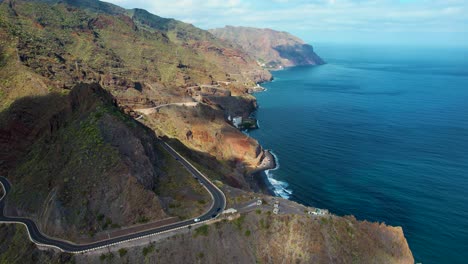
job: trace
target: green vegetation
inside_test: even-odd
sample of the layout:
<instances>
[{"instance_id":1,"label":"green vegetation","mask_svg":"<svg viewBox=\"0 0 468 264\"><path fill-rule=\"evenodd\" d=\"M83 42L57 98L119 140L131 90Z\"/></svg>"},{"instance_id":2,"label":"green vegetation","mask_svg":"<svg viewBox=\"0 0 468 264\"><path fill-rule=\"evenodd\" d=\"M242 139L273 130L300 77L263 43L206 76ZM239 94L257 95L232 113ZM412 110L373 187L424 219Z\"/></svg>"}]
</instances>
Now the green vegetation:
<instances>
[{"instance_id":1,"label":"green vegetation","mask_svg":"<svg viewBox=\"0 0 468 264\"><path fill-rule=\"evenodd\" d=\"M7 264L13 263L24 264L48 263L53 264L70 264L75 263L74 255L65 253L50 254L50 251L43 251L38 249L28 238L27 232L24 226L19 224L14 225L12 224L4 225L6 224L0 224L0 264Z\"/></svg>"},{"instance_id":2,"label":"green vegetation","mask_svg":"<svg viewBox=\"0 0 468 264\"><path fill-rule=\"evenodd\" d=\"M4 67L5 65L6 67L7 61L7 56L3 51L3 47L0 47L0 68Z\"/></svg>"},{"instance_id":3,"label":"green vegetation","mask_svg":"<svg viewBox=\"0 0 468 264\"><path fill-rule=\"evenodd\" d=\"M167 211L169 215L176 216L180 219L188 219L202 214L208 205L208 201L212 199L209 194L180 163L158 144L156 147L159 156L161 160L161 169L164 173L163 177L159 177L158 182L154 191L158 196L165 197L172 197L171 201L167 204Z\"/></svg>"},{"instance_id":4,"label":"green vegetation","mask_svg":"<svg viewBox=\"0 0 468 264\"><path fill-rule=\"evenodd\" d=\"M24 257L23 255L22 257L22 252L29 250L30 245L26 239L27 237L26 231L23 226L17 225L16 226L16 231L10 243L8 243L8 250L2 254L1 253L0 259L0 263L10 263L9 260L12 261L16 259L20 259ZM1 237L0 242L5 242L1 240L5 239ZM4 233L1 235L5 235Z\"/></svg>"},{"instance_id":5,"label":"green vegetation","mask_svg":"<svg viewBox=\"0 0 468 264\"><path fill-rule=\"evenodd\" d=\"M204 258L204 253L203 252L199 252L197 255L197 258L200 259Z\"/></svg>"},{"instance_id":6,"label":"green vegetation","mask_svg":"<svg viewBox=\"0 0 468 264\"><path fill-rule=\"evenodd\" d=\"M259 209L257 209L255 210L256 214L260 214L263 212Z\"/></svg>"},{"instance_id":7,"label":"green vegetation","mask_svg":"<svg viewBox=\"0 0 468 264\"><path fill-rule=\"evenodd\" d=\"M320 217L320 223L321 225L325 225L329 223L329 219L326 217Z\"/></svg>"},{"instance_id":8,"label":"green vegetation","mask_svg":"<svg viewBox=\"0 0 468 264\"><path fill-rule=\"evenodd\" d=\"M199 227L194 230L195 232L193 236L195 237L200 236L207 236L209 231L209 226L207 225L203 225Z\"/></svg>"},{"instance_id":9,"label":"green vegetation","mask_svg":"<svg viewBox=\"0 0 468 264\"><path fill-rule=\"evenodd\" d=\"M97 217L98 222L100 222L106 217L102 214L99 214Z\"/></svg>"},{"instance_id":10,"label":"green vegetation","mask_svg":"<svg viewBox=\"0 0 468 264\"><path fill-rule=\"evenodd\" d=\"M12 174L20 180L13 188L11 198L21 208L33 211L41 207L49 191L47 184L54 183L58 188L58 197L63 204L67 206L77 204L76 208L80 207L83 201L79 199L73 199L73 197L83 197L82 190L89 190L93 182L99 181L106 172L114 168L119 158L117 150L109 144L104 142L99 125L102 119L106 113L117 110L99 106L89 114L76 112L72 114L73 121L58 130L56 136L52 139L45 135L34 144L22 163L19 164ZM75 218L77 224L85 222ZM78 171L84 177L76 177ZM83 217L83 212L74 214ZM74 188L77 184L84 188ZM28 188L34 185L34 189Z\"/></svg>"},{"instance_id":11,"label":"green vegetation","mask_svg":"<svg viewBox=\"0 0 468 264\"><path fill-rule=\"evenodd\" d=\"M124 248L122 248L118 250L119 255L121 258L125 256L128 252L128 250Z\"/></svg>"},{"instance_id":12,"label":"green vegetation","mask_svg":"<svg viewBox=\"0 0 468 264\"><path fill-rule=\"evenodd\" d=\"M250 230L246 230L245 232L245 236L249 237L251 235L251 231Z\"/></svg>"},{"instance_id":13,"label":"green vegetation","mask_svg":"<svg viewBox=\"0 0 468 264\"><path fill-rule=\"evenodd\" d=\"M144 257L145 255L145 257L151 253L153 253L155 251L155 247L153 243L152 243L148 246L143 248L142 253Z\"/></svg>"},{"instance_id":14,"label":"green vegetation","mask_svg":"<svg viewBox=\"0 0 468 264\"><path fill-rule=\"evenodd\" d=\"M261 229L266 230L270 228L270 226L269 221L262 218L262 219L259 220L259 225Z\"/></svg>"},{"instance_id":15,"label":"green vegetation","mask_svg":"<svg viewBox=\"0 0 468 264\"><path fill-rule=\"evenodd\" d=\"M238 230L242 230L242 224L243 224L245 219L245 215L241 215L241 216L233 221L232 222L234 225Z\"/></svg>"},{"instance_id":16,"label":"green vegetation","mask_svg":"<svg viewBox=\"0 0 468 264\"><path fill-rule=\"evenodd\" d=\"M112 220L110 218L106 218L106 220L102 227L102 229L106 230L104 229L106 229L112 224Z\"/></svg>"},{"instance_id":17,"label":"green vegetation","mask_svg":"<svg viewBox=\"0 0 468 264\"><path fill-rule=\"evenodd\" d=\"M145 223L149 222L150 219L147 217L146 216L142 216L140 215L137 219L137 223Z\"/></svg>"},{"instance_id":18,"label":"green vegetation","mask_svg":"<svg viewBox=\"0 0 468 264\"><path fill-rule=\"evenodd\" d=\"M112 261L114 258L114 254L110 252L106 254L105 253L101 254L99 258L101 262L103 262L107 260L110 263L112 263Z\"/></svg>"}]
</instances>

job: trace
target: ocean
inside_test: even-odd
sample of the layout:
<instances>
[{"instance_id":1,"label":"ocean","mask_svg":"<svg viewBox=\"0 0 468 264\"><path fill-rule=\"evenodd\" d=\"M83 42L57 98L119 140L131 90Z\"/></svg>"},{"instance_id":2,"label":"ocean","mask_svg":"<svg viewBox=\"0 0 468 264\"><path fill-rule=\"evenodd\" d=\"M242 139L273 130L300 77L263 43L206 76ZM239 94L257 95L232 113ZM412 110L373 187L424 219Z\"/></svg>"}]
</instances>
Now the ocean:
<instances>
[{"instance_id":1,"label":"ocean","mask_svg":"<svg viewBox=\"0 0 468 264\"><path fill-rule=\"evenodd\" d=\"M428 48L414 47L330 45L315 45L315 50L328 64L321 66L301 66L273 72L275 81L263 84L267 91L255 94L260 105L256 113L260 128L249 133L267 149L271 149L277 158L280 167L267 173L277 195L311 206L328 209L336 215L355 215L358 219L383 222L390 225L402 227L416 262L429 263L468 263L468 49L458 48Z\"/></svg>"}]
</instances>

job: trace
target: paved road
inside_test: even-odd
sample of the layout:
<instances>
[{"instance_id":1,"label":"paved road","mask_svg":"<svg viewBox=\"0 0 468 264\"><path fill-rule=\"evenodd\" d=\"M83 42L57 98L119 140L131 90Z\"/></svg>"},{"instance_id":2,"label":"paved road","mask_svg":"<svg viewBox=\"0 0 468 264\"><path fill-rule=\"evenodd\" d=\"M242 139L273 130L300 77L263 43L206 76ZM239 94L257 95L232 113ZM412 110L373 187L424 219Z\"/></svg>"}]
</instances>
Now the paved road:
<instances>
[{"instance_id":1,"label":"paved road","mask_svg":"<svg viewBox=\"0 0 468 264\"><path fill-rule=\"evenodd\" d=\"M90 251L125 242L126 241L138 239L150 236L159 233L184 228L189 226L195 224L194 219L187 220L152 229L105 240L88 244L75 244L71 242L56 239L48 237L40 232L36 224L32 220L25 218L4 216L4 199L11 190L11 185L6 178L0 176L0 185L5 189L5 194L0 199L0 223L20 223L27 227L29 236L31 240L38 245L43 246L54 247L64 252L79 253ZM223 192L184 158L165 142L161 142L162 146L184 166L193 176L198 178L199 180L212 196L213 200L211 208L205 213L197 218L201 220L197 223L202 223L216 217L225 209L226 203L226 199Z\"/></svg>"},{"instance_id":2,"label":"paved road","mask_svg":"<svg viewBox=\"0 0 468 264\"><path fill-rule=\"evenodd\" d=\"M163 108L164 107L173 105L178 106L183 106L194 107L198 105L200 103L198 102L184 102L180 103L174 103L164 104L154 107L149 108L135 109L135 111L143 114L148 115L157 112L157 109Z\"/></svg>"}]
</instances>

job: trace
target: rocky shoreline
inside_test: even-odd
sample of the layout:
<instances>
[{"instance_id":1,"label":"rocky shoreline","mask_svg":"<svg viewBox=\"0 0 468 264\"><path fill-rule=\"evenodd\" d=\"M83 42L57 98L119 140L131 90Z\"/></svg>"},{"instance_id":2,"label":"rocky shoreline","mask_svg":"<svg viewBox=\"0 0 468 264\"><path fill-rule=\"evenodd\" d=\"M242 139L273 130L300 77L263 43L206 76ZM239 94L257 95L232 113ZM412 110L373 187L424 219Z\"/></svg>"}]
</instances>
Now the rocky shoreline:
<instances>
[{"instance_id":1,"label":"rocky shoreline","mask_svg":"<svg viewBox=\"0 0 468 264\"><path fill-rule=\"evenodd\" d=\"M269 170L276 169L277 167L277 163L275 157L271 153L271 152L267 150L265 154L271 156L271 165L269 168L256 172L253 176L254 178L257 182L259 189L260 192L273 196L277 196L275 192L274 191L274 187L271 183L268 178L267 171Z\"/></svg>"}]
</instances>

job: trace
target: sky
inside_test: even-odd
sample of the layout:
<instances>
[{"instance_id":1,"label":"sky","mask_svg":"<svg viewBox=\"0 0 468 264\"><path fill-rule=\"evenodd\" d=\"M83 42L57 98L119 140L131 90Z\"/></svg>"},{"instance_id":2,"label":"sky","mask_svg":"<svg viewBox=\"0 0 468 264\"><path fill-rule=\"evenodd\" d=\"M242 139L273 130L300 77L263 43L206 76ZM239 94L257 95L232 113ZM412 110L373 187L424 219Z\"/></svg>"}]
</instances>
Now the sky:
<instances>
[{"instance_id":1,"label":"sky","mask_svg":"<svg viewBox=\"0 0 468 264\"><path fill-rule=\"evenodd\" d=\"M370 43L422 45L436 46L440 45L463 46L468 47L468 0L250 0L135 0L105 0L126 8L143 8L154 14L164 17L173 18L192 24L203 29L218 28L227 25L266 28L290 32L310 43Z\"/></svg>"}]
</instances>

